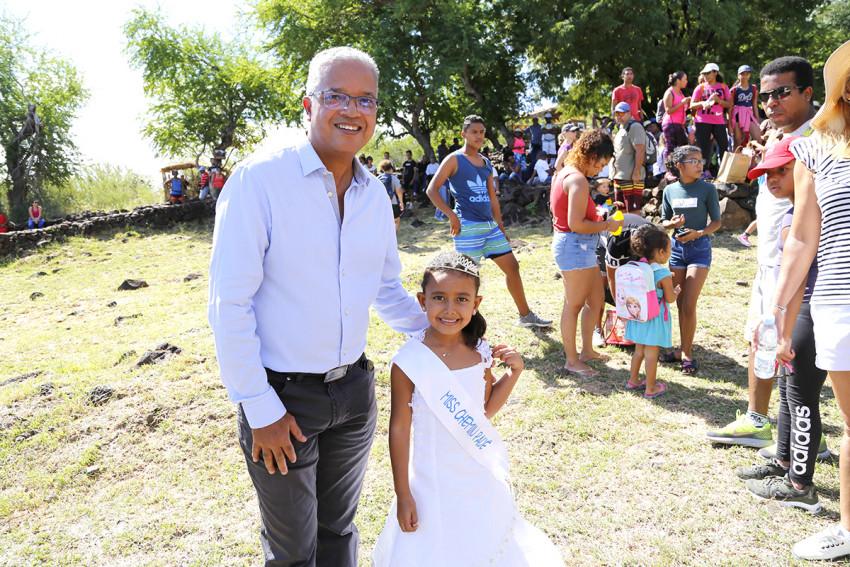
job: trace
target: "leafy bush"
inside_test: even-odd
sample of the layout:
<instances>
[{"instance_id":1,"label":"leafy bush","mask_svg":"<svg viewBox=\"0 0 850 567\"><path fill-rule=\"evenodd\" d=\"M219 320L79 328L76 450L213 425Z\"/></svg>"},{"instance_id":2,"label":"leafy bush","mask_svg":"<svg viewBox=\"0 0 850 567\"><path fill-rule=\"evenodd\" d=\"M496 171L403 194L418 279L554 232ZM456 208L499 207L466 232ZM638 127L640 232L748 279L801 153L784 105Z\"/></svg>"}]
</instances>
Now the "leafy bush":
<instances>
[{"instance_id":1,"label":"leafy bush","mask_svg":"<svg viewBox=\"0 0 850 567\"><path fill-rule=\"evenodd\" d=\"M160 192L150 185L146 177L125 168L110 165L98 164L84 168L76 175L60 186L48 186L41 190L47 217L56 217L88 210L100 210L131 209L136 206L154 203L161 200Z\"/></svg>"}]
</instances>

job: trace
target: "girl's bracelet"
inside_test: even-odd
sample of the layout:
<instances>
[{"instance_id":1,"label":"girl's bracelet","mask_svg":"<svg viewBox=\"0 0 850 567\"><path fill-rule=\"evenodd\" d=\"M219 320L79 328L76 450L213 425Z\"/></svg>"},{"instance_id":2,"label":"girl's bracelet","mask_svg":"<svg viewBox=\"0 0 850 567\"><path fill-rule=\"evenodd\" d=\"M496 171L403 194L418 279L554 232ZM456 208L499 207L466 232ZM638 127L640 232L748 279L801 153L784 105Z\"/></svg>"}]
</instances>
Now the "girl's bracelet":
<instances>
[{"instance_id":1,"label":"girl's bracelet","mask_svg":"<svg viewBox=\"0 0 850 567\"><path fill-rule=\"evenodd\" d=\"M787 311L787 308L779 305L774 304L773 308L776 310L777 310L783 315L785 315Z\"/></svg>"}]
</instances>

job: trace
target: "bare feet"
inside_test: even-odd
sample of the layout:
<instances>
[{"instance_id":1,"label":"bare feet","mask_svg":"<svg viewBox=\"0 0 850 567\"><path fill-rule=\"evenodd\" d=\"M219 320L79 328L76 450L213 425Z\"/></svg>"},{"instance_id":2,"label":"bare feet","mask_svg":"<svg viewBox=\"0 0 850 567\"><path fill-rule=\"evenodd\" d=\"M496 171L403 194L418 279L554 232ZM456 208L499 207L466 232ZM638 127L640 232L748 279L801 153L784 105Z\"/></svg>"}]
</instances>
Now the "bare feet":
<instances>
[{"instance_id":1,"label":"bare feet","mask_svg":"<svg viewBox=\"0 0 850 567\"><path fill-rule=\"evenodd\" d=\"M583 363L590 361L599 361L603 362L609 360L610 356L605 354L594 351L590 351L589 353L585 354L584 352L580 355L579 360Z\"/></svg>"}]
</instances>

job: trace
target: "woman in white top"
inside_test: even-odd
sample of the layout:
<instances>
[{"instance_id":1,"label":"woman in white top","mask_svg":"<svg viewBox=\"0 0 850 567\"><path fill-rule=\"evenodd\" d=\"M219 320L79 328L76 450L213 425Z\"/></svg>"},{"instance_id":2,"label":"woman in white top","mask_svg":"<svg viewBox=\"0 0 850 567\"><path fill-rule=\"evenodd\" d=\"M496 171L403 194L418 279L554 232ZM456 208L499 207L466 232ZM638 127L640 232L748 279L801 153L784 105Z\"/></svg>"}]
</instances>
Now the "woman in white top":
<instances>
[{"instance_id":1,"label":"woman in white top","mask_svg":"<svg viewBox=\"0 0 850 567\"><path fill-rule=\"evenodd\" d=\"M795 167L795 214L783 253L794 261L783 262L773 299L773 311L782 337L782 327L793 322L784 320L785 308L802 283L813 259L817 256L819 271L810 302L817 354L817 366L828 371L834 392L844 420L844 433L840 453L840 522L796 544L792 550L796 556L806 559L829 559L850 554L850 434L850 307L850 207L847 200L850 195L850 42L846 42L832 54L824 68L826 100L811 124L816 134L800 139L790 147L798 161ZM787 361L795 356L790 346L779 341L779 358ZM783 92L772 95L782 97Z\"/></svg>"}]
</instances>

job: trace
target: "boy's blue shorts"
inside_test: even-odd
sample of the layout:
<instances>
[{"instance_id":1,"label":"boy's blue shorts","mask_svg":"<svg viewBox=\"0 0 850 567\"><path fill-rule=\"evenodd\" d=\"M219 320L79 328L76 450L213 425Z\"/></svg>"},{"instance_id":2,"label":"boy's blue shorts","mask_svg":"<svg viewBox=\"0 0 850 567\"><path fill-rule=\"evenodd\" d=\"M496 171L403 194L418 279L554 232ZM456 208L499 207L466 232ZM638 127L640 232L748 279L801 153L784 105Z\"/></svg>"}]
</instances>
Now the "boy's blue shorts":
<instances>
[{"instance_id":1,"label":"boy's blue shorts","mask_svg":"<svg viewBox=\"0 0 850 567\"><path fill-rule=\"evenodd\" d=\"M461 220L461 231L454 239L455 247L457 251L469 256L479 264L483 258L497 257L512 252L511 247L504 234L495 221L479 222Z\"/></svg>"}]
</instances>

